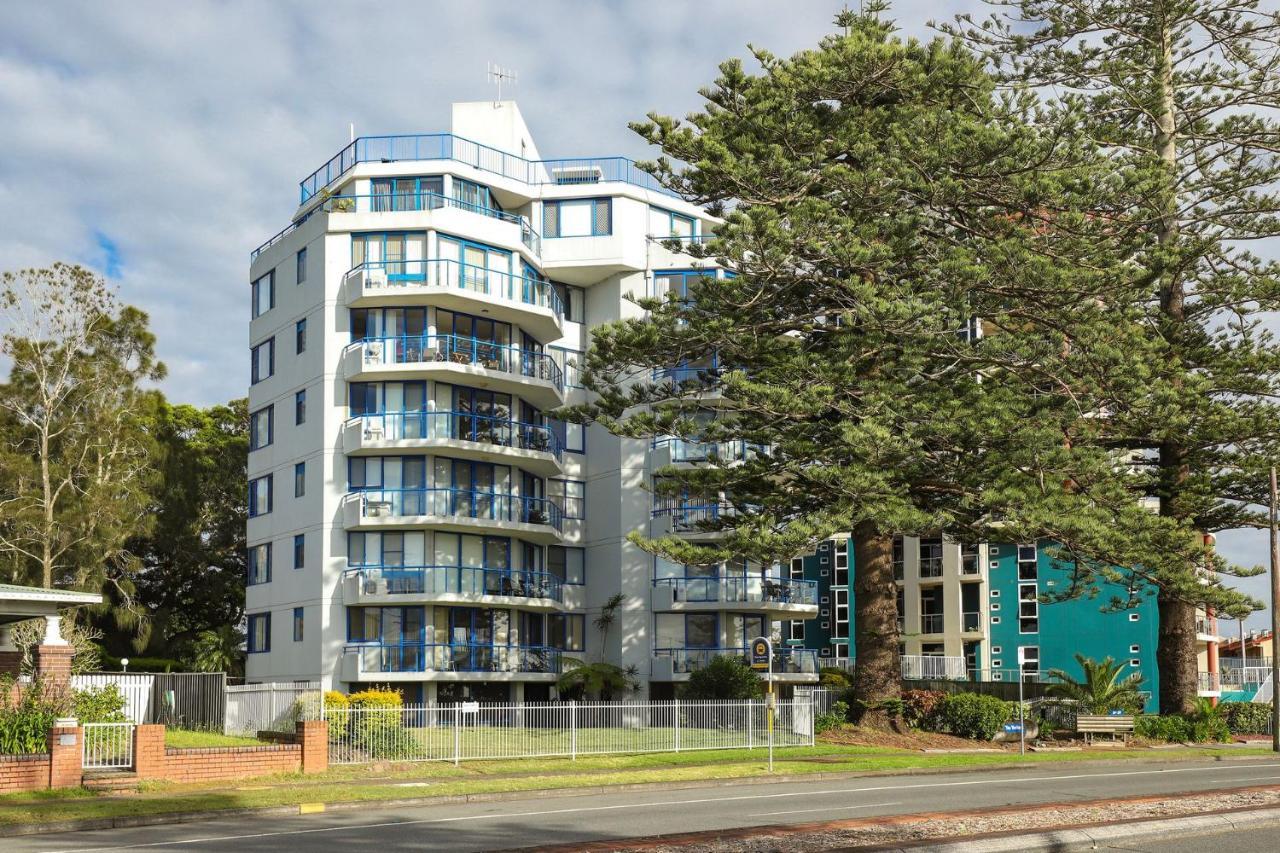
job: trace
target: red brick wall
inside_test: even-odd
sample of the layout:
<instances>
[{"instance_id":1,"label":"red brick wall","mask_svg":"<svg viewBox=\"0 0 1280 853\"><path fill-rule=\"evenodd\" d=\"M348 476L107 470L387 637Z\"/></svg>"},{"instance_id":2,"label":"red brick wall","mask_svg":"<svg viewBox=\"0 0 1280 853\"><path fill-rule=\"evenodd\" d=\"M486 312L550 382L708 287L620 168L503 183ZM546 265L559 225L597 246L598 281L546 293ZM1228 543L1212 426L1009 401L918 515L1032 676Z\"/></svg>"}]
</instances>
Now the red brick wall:
<instances>
[{"instance_id":1,"label":"red brick wall","mask_svg":"<svg viewBox=\"0 0 1280 853\"><path fill-rule=\"evenodd\" d=\"M69 645L54 646L48 645L38 645L35 650L34 661L36 675L43 681L47 688L70 690L72 650Z\"/></svg>"},{"instance_id":2,"label":"red brick wall","mask_svg":"<svg viewBox=\"0 0 1280 853\"><path fill-rule=\"evenodd\" d=\"M326 771L328 764L328 744L327 721L303 721L296 724L296 738L302 749L301 763L303 773L317 773Z\"/></svg>"},{"instance_id":3,"label":"red brick wall","mask_svg":"<svg viewBox=\"0 0 1280 853\"><path fill-rule=\"evenodd\" d=\"M12 793L35 790L43 790L48 788L50 776L50 755L0 755L0 794Z\"/></svg>"},{"instance_id":4,"label":"red brick wall","mask_svg":"<svg viewBox=\"0 0 1280 853\"><path fill-rule=\"evenodd\" d=\"M48 788L80 787L82 779L82 729L77 726L65 728L54 727L50 729L49 738L50 761L49 765Z\"/></svg>"},{"instance_id":5,"label":"red brick wall","mask_svg":"<svg viewBox=\"0 0 1280 853\"><path fill-rule=\"evenodd\" d=\"M197 749L165 749L163 773L151 777L177 782L195 782L236 779L299 771L301 767L302 747L297 743L267 746Z\"/></svg>"}]
</instances>

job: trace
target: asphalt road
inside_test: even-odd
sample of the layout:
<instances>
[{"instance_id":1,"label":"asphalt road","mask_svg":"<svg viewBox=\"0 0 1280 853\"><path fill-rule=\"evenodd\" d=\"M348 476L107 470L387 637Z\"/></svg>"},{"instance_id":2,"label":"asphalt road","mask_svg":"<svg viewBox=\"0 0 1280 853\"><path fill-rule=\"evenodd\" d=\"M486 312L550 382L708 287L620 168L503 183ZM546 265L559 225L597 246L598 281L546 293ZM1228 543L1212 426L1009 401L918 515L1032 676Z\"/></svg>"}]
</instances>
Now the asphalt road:
<instances>
[{"instance_id":1,"label":"asphalt road","mask_svg":"<svg viewBox=\"0 0 1280 853\"><path fill-rule=\"evenodd\" d=\"M1189 836L1185 838L1164 838L1145 841L1118 842L1093 848L1081 847L1080 850L1095 849L1102 851L1130 851L1134 853L1204 853L1208 851L1219 851L1223 853L1274 853L1280 845L1280 831L1273 825L1259 828L1224 831L1219 833Z\"/></svg>"},{"instance_id":2,"label":"asphalt road","mask_svg":"<svg viewBox=\"0 0 1280 853\"><path fill-rule=\"evenodd\" d=\"M1115 768L1052 766L915 776L886 776L769 784L751 784L513 800L501 802L390 808L374 806L302 816L221 819L185 824L8 838L0 843L5 853L116 850L177 851L231 851L235 853L324 851L396 853L400 851L490 851L553 843L564 844L658 834L887 815L1209 790L1280 782L1280 762L1266 759L1131 765L1118 762ZM1216 849L1205 845L1186 848L1134 847L1139 850ZM1233 839L1218 850L1244 851ZM411 788L406 796L427 794L423 788Z\"/></svg>"}]
</instances>

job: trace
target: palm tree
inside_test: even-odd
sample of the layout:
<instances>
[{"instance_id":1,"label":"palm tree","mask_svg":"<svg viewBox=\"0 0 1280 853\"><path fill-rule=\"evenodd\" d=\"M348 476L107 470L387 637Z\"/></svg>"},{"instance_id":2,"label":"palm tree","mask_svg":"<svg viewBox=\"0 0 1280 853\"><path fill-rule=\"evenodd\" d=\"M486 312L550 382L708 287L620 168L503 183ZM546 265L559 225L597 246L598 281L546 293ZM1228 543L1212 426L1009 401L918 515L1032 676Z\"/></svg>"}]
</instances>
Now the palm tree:
<instances>
[{"instance_id":1,"label":"palm tree","mask_svg":"<svg viewBox=\"0 0 1280 853\"><path fill-rule=\"evenodd\" d=\"M232 676L241 676L243 668L243 651L244 635L233 626L225 625L218 628L200 632L192 644L191 665L193 670L199 672L224 672Z\"/></svg>"},{"instance_id":2,"label":"palm tree","mask_svg":"<svg viewBox=\"0 0 1280 853\"><path fill-rule=\"evenodd\" d=\"M1049 686L1048 695L1059 699L1073 701L1087 713L1104 714L1112 710L1119 709L1135 712L1140 711L1146 702L1141 690L1144 679L1140 673L1134 673L1121 681L1120 677L1125 665L1108 656L1099 661L1093 660L1078 653L1074 656L1085 676L1080 680L1073 679L1060 669L1049 670L1048 678L1057 682Z\"/></svg>"},{"instance_id":3,"label":"palm tree","mask_svg":"<svg viewBox=\"0 0 1280 853\"><path fill-rule=\"evenodd\" d=\"M557 681L557 690L561 696L577 695L609 699L616 693L623 693L635 690L639 688L638 671L635 666L625 668L603 661L603 655L608 633L616 620L616 613L625 600L625 595L615 594L602 605L600 613L593 621L594 627L600 632L599 659L591 662L575 658L564 658L565 670Z\"/></svg>"}]
</instances>

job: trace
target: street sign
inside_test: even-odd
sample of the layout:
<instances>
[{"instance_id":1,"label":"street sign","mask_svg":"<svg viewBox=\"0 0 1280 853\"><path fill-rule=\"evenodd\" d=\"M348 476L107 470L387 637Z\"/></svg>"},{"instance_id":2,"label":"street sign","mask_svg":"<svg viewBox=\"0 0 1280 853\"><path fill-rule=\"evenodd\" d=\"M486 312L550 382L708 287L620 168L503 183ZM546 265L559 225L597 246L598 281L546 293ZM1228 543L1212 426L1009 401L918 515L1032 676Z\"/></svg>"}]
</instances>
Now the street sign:
<instances>
[{"instance_id":1,"label":"street sign","mask_svg":"<svg viewBox=\"0 0 1280 853\"><path fill-rule=\"evenodd\" d=\"M1120 709L1113 709L1108 711L1108 715L1113 717L1124 716L1124 711Z\"/></svg>"},{"instance_id":2,"label":"street sign","mask_svg":"<svg viewBox=\"0 0 1280 853\"><path fill-rule=\"evenodd\" d=\"M469 702L465 701L461 703L461 712L466 714L479 713L479 702Z\"/></svg>"},{"instance_id":3,"label":"street sign","mask_svg":"<svg viewBox=\"0 0 1280 853\"><path fill-rule=\"evenodd\" d=\"M1005 733L1012 734L1022 733L1023 729L1023 724L1020 722L1008 722L1003 725Z\"/></svg>"},{"instance_id":4,"label":"street sign","mask_svg":"<svg viewBox=\"0 0 1280 853\"><path fill-rule=\"evenodd\" d=\"M758 670L765 670L769 669L771 654L771 643L767 638L759 637L752 641L751 650L751 668Z\"/></svg>"}]
</instances>

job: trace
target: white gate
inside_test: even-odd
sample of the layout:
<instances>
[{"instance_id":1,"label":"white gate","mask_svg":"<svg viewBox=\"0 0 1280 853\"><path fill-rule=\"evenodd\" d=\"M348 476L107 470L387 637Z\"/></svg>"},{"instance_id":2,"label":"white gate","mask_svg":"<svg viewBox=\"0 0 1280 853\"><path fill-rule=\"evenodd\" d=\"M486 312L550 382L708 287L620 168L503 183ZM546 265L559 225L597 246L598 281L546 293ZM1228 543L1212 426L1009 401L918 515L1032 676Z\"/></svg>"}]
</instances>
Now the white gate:
<instances>
[{"instance_id":1,"label":"white gate","mask_svg":"<svg viewBox=\"0 0 1280 853\"><path fill-rule=\"evenodd\" d=\"M82 766L85 770L100 769L131 769L133 765L135 724L131 723L87 723L82 726L83 738Z\"/></svg>"}]
</instances>

